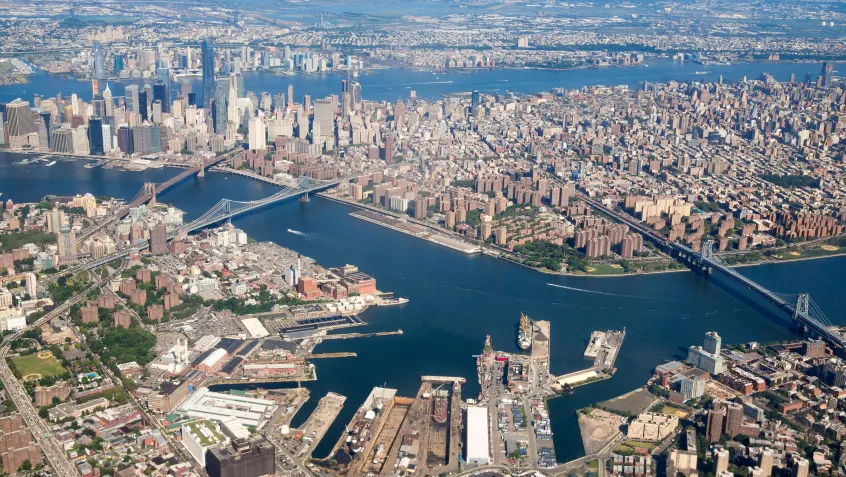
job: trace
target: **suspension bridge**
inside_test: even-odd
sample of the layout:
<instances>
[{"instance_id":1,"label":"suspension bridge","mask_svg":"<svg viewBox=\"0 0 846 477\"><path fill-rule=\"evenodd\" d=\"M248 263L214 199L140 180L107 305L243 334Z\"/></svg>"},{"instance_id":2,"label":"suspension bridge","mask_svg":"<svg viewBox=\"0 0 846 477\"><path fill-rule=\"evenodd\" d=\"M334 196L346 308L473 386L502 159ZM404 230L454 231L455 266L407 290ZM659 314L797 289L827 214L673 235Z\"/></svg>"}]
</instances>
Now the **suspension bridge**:
<instances>
[{"instance_id":1,"label":"suspension bridge","mask_svg":"<svg viewBox=\"0 0 846 477\"><path fill-rule=\"evenodd\" d=\"M704 240L701 245L699 253L680 243L671 244L672 249L676 251L678 258L707 274L717 271L721 272L733 280L745 286L790 315L797 325L810 334L819 336L833 345L844 347L846 341L842 335L834 326L817 304L813 300L809 294L783 294L772 291L755 281L739 273L734 269L724 265L714 250L715 240Z\"/></svg>"},{"instance_id":2,"label":"suspension bridge","mask_svg":"<svg viewBox=\"0 0 846 477\"><path fill-rule=\"evenodd\" d=\"M189 233L252 211L265 206L298 196L302 196L307 200L309 193L326 189L337 185L355 176L347 176L326 181L312 179L306 176L301 176L297 181L296 185L283 186L281 190L267 197L252 201L236 201L228 199L222 199L205 213L191 222L182 225L168 230L168 241L181 233Z\"/></svg>"},{"instance_id":3,"label":"suspension bridge","mask_svg":"<svg viewBox=\"0 0 846 477\"><path fill-rule=\"evenodd\" d=\"M80 243L104 228L120 220L128 214L130 209L141 205L149 201L155 204L157 194L161 193L190 176L195 175L203 177L206 169L220 163L231 159L239 154L243 154L243 149L206 160L201 159L175 176L162 183L155 183L149 182L145 183L132 200L126 203L113 213L104 219L82 230L77 239Z\"/></svg>"},{"instance_id":4,"label":"suspension bridge","mask_svg":"<svg viewBox=\"0 0 846 477\"><path fill-rule=\"evenodd\" d=\"M836 330L824 313L808 294L783 294L774 292L723 263L714 249L715 244L714 240L704 240L701 244L699 253L678 242L670 242L666 236L645 226L633 218L589 197L582 195L580 198L596 209L614 217L642 235L680 261L707 274L718 271L740 284L750 289L792 317L793 321L806 331L821 337L833 346L846 347L846 340L842 334Z\"/></svg>"}]
</instances>

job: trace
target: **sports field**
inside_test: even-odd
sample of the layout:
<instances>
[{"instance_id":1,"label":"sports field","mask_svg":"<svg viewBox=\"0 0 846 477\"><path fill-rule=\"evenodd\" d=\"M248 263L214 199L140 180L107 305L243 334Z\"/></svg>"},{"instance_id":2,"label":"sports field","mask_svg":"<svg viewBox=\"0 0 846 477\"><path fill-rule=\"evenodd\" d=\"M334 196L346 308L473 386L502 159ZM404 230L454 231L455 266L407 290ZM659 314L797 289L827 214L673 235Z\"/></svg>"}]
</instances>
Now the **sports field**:
<instances>
[{"instance_id":1,"label":"sports field","mask_svg":"<svg viewBox=\"0 0 846 477\"><path fill-rule=\"evenodd\" d=\"M38 380L45 377L61 375L65 371L61 364L50 351L42 351L30 355L13 358L12 361L24 381L31 381Z\"/></svg>"}]
</instances>

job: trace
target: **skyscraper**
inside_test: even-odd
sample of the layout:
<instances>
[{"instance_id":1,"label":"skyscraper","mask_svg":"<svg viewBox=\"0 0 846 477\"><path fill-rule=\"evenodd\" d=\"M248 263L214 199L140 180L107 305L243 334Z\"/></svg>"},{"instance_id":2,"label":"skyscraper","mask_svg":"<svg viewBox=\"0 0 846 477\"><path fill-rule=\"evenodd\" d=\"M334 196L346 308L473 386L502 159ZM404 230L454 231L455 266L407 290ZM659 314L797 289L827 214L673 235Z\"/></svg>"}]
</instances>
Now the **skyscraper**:
<instances>
[{"instance_id":1,"label":"skyscraper","mask_svg":"<svg viewBox=\"0 0 846 477\"><path fill-rule=\"evenodd\" d=\"M728 450L723 448L720 448L714 451L714 474L717 475L728 470L728 468L730 461L730 454Z\"/></svg>"},{"instance_id":2,"label":"skyscraper","mask_svg":"<svg viewBox=\"0 0 846 477\"><path fill-rule=\"evenodd\" d=\"M17 99L6 105L6 115L8 127L8 137L22 136L32 132L32 119L29 102Z\"/></svg>"},{"instance_id":3,"label":"skyscraper","mask_svg":"<svg viewBox=\"0 0 846 477\"><path fill-rule=\"evenodd\" d=\"M90 153L92 155L104 155L104 147L103 132L102 119L99 117L90 117L88 125L88 134Z\"/></svg>"},{"instance_id":4,"label":"skyscraper","mask_svg":"<svg viewBox=\"0 0 846 477\"><path fill-rule=\"evenodd\" d=\"M350 91L353 109L357 109L362 100L362 95L361 84L358 82L350 82Z\"/></svg>"},{"instance_id":5,"label":"skyscraper","mask_svg":"<svg viewBox=\"0 0 846 477\"><path fill-rule=\"evenodd\" d=\"M791 477L808 477L809 473L809 461L804 458L799 458L794 464L791 470Z\"/></svg>"},{"instance_id":6,"label":"skyscraper","mask_svg":"<svg viewBox=\"0 0 846 477\"><path fill-rule=\"evenodd\" d=\"M823 62L822 71L822 86L825 88L831 87L833 82L833 78L834 66L831 62Z\"/></svg>"},{"instance_id":7,"label":"skyscraper","mask_svg":"<svg viewBox=\"0 0 846 477\"><path fill-rule=\"evenodd\" d=\"M115 75L119 75L122 70L123 72L125 60L123 56L121 55L114 55L114 63L113 67Z\"/></svg>"},{"instance_id":8,"label":"skyscraper","mask_svg":"<svg viewBox=\"0 0 846 477\"><path fill-rule=\"evenodd\" d=\"M765 477L769 477L772 472L773 463L774 459L774 452L770 449L764 449L761 454L759 461L759 465Z\"/></svg>"},{"instance_id":9,"label":"skyscraper","mask_svg":"<svg viewBox=\"0 0 846 477\"><path fill-rule=\"evenodd\" d=\"M40 114L42 122L43 127L47 137L47 142L46 146L49 148L51 143L50 142L52 117L51 113L47 112L41 112ZM44 146L43 142L41 146Z\"/></svg>"},{"instance_id":10,"label":"skyscraper","mask_svg":"<svg viewBox=\"0 0 846 477\"><path fill-rule=\"evenodd\" d=\"M154 84L153 89L153 101L160 101L161 105L161 113L169 113L170 100L169 100L167 84L160 80Z\"/></svg>"},{"instance_id":11,"label":"skyscraper","mask_svg":"<svg viewBox=\"0 0 846 477\"><path fill-rule=\"evenodd\" d=\"M68 226L61 227L57 243L58 253L58 257L60 264L68 263L74 261L76 244L75 239L75 232Z\"/></svg>"},{"instance_id":12,"label":"skyscraper","mask_svg":"<svg viewBox=\"0 0 846 477\"><path fill-rule=\"evenodd\" d=\"M707 332L705 337L703 349L709 353L713 355L719 355L721 350L721 338L717 332Z\"/></svg>"},{"instance_id":13,"label":"skyscraper","mask_svg":"<svg viewBox=\"0 0 846 477\"><path fill-rule=\"evenodd\" d=\"M93 74L93 79L98 80L106 80L105 57L105 52L101 43L95 40L94 45L94 55Z\"/></svg>"},{"instance_id":14,"label":"skyscraper","mask_svg":"<svg viewBox=\"0 0 846 477\"><path fill-rule=\"evenodd\" d=\"M227 124L229 120L227 113L227 105L228 83L227 79L222 79L217 82L217 86L214 91L213 102L214 106L213 111L214 131L219 134L225 133Z\"/></svg>"},{"instance_id":15,"label":"skyscraper","mask_svg":"<svg viewBox=\"0 0 846 477\"><path fill-rule=\"evenodd\" d=\"M167 254L168 250L167 243L167 233L165 224L161 223L151 229L150 248L151 253L155 255L162 255Z\"/></svg>"},{"instance_id":16,"label":"skyscraper","mask_svg":"<svg viewBox=\"0 0 846 477\"><path fill-rule=\"evenodd\" d=\"M140 113L139 106L139 90L138 85L133 84L125 87L125 99L127 110L136 113Z\"/></svg>"},{"instance_id":17,"label":"skyscraper","mask_svg":"<svg viewBox=\"0 0 846 477\"><path fill-rule=\"evenodd\" d=\"M723 424L725 416L725 408L714 408L716 409L709 410L707 414L706 437L710 443L714 443L719 441L722 434Z\"/></svg>"},{"instance_id":18,"label":"skyscraper","mask_svg":"<svg viewBox=\"0 0 846 477\"><path fill-rule=\"evenodd\" d=\"M160 96L156 96L154 91L154 99L159 99L162 103L162 113L171 113L171 85L168 68L159 68L157 71L157 84L162 85L163 87L163 94Z\"/></svg>"},{"instance_id":19,"label":"skyscraper","mask_svg":"<svg viewBox=\"0 0 846 477\"><path fill-rule=\"evenodd\" d=\"M471 114L476 115L478 112L480 104L480 94L478 90L474 90L472 93L471 98Z\"/></svg>"},{"instance_id":20,"label":"skyscraper","mask_svg":"<svg viewBox=\"0 0 846 477\"><path fill-rule=\"evenodd\" d=\"M207 108L213 99L215 91L215 54L213 45L208 41L203 41L201 45L202 64L203 84L203 103Z\"/></svg>"},{"instance_id":21,"label":"skyscraper","mask_svg":"<svg viewBox=\"0 0 846 477\"><path fill-rule=\"evenodd\" d=\"M292 110L294 106L294 100L293 95L294 89L292 84L289 84L287 92L287 106L289 110Z\"/></svg>"},{"instance_id":22,"label":"skyscraper","mask_svg":"<svg viewBox=\"0 0 846 477\"><path fill-rule=\"evenodd\" d=\"M138 112L141 116L141 120L145 121L149 119L149 114L148 107L149 101L147 95L147 90L145 89L138 93Z\"/></svg>"}]
</instances>

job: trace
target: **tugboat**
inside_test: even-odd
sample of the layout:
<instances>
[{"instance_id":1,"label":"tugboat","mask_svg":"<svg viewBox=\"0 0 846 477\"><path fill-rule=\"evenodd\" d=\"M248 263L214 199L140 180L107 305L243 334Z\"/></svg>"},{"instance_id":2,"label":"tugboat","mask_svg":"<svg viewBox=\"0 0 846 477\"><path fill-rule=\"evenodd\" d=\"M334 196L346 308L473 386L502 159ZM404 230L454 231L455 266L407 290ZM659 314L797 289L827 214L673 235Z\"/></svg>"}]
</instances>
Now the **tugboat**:
<instances>
[{"instance_id":1,"label":"tugboat","mask_svg":"<svg viewBox=\"0 0 846 477\"><path fill-rule=\"evenodd\" d=\"M521 313L520 322L518 332L518 337L517 339L519 347L524 350L527 350L531 348L532 340L532 325L530 319L526 315Z\"/></svg>"}]
</instances>

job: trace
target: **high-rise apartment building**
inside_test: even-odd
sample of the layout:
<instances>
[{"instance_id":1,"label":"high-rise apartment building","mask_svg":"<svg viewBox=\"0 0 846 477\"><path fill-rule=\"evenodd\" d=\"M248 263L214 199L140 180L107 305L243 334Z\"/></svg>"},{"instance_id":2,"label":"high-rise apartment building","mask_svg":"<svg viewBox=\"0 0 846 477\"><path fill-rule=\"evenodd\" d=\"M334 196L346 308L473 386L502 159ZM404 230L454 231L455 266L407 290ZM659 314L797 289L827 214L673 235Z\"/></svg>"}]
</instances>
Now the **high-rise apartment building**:
<instances>
[{"instance_id":1,"label":"high-rise apartment building","mask_svg":"<svg viewBox=\"0 0 846 477\"><path fill-rule=\"evenodd\" d=\"M166 224L160 223L153 227L150 234L150 250L153 255L164 255L168 253L167 240L167 235Z\"/></svg>"},{"instance_id":2,"label":"high-rise apartment building","mask_svg":"<svg viewBox=\"0 0 846 477\"><path fill-rule=\"evenodd\" d=\"M689 347L688 360L692 365L697 367L712 374L719 374L723 373L725 369L724 360L720 354L721 350L721 337L715 332L707 332L704 344L706 347L694 346Z\"/></svg>"}]
</instances>

